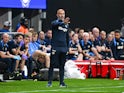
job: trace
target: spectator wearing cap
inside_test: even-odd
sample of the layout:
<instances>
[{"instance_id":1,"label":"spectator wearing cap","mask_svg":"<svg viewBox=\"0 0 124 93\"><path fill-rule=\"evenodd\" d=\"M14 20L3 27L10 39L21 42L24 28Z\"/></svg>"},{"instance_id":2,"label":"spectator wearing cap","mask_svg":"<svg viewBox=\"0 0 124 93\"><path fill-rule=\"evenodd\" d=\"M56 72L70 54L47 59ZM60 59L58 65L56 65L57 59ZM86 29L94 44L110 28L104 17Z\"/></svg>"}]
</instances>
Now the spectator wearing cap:
<instances>
[{"instance_id":1,"label":"spectator wearing cap","mask_svg":"<svg viewBox=\"0 0 124 93\"><path fill-rule=\"evenodd\" d=\"M3 25L3 27L0 31L1 32L11 32L9 30L11 26L11 23L9 21L5 21Z\"/></svg>"}]
</instances>

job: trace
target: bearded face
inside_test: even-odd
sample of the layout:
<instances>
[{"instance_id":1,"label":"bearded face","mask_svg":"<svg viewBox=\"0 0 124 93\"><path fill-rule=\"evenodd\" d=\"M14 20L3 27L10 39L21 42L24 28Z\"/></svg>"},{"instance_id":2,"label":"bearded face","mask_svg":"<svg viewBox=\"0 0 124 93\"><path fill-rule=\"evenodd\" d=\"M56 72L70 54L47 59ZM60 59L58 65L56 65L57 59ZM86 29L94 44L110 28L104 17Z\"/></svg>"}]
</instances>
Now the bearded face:
<instances>
[{"instance_id":1,"label":"bearded face","mask_svg":"<svg viewBox=\"0 0 124 93\"><path fill-rule=\"evenodd\" d=\"M30 1L32 0L21 0L22 6L24 8L28 8L30 4Z\"/></svg>"}]
</instances>

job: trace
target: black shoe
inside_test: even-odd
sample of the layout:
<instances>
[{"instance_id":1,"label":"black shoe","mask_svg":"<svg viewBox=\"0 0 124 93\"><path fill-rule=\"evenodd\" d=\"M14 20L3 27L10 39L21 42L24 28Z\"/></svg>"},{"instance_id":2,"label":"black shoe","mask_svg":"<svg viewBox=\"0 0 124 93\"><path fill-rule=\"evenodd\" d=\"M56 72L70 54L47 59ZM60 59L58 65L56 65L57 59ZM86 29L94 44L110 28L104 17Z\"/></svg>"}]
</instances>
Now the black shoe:
<instances>
[{"instance_id":1,"label":"black shoe","mask_svg":"<svg viewBox=\"0 0 124 93\"><path fill-rule=\"evenodd\" d=\"M67 86L64 82L60 84L60 87L67 87Z\"/></svg>"}]
</instances>

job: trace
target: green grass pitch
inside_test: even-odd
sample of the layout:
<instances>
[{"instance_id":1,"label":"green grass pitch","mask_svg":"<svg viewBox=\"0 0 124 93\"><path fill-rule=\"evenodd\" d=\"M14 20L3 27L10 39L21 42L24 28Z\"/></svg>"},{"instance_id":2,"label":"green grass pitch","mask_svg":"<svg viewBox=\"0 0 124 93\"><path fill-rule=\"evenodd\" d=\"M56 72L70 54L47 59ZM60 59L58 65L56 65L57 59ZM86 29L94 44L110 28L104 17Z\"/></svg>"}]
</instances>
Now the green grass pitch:
<instances>
[{"instance_id":1,"label":"green grass pitch","mask_svg":"<svg viewBox=\"0 0 124 93\"><path fill-rule=\"evenodd\" d=\"M47 83L47 81L36 81L30 80L14 81L4 82L0 82L0 93L124 93L124 80L119 80L103 79L97 79L94 78L90 79L83 80L77 79L65 79L65 83L68 85L67 88L60 88L59 86L59 82L57 81L53 81L53 83L52 87L46 87Z\"/></svg>"}]
</instances>

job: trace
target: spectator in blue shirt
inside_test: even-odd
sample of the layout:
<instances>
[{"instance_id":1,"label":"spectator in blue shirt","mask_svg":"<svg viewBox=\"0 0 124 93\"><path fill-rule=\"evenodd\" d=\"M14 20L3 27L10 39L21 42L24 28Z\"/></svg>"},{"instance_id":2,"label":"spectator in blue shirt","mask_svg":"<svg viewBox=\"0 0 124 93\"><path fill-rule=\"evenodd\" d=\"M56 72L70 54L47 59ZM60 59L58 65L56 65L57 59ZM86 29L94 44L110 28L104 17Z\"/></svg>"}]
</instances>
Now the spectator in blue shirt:
<instances>
[{"instance_id":1,"label":"spectator in blue shirt","mask_svg":"<svg viewBox=\"0 0 124 93\"><path fill-rule=\"evenodd\" d=\"M37 42L38 36L37 32L34 32L32 35L32 42L29 43L29 54L31 55L37 50L42 49L45 53L46 51L45 50L45 46L40 44Z\"/></svg>"},{"instance_id":2,"label":"spectator in blue shirt","mask_svg":"<svg viewBox=\"0 0 124 93\"><path fill-rule=\"evenodd\" d=\"M11 32L9 30L11 26L11 23L9 21L5 21L3 25L3 27L0 31L1 32Z\"/></svg>"}]
</instances>

